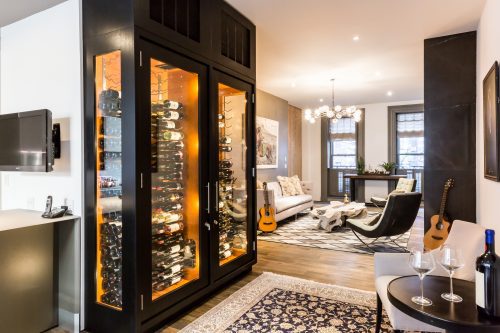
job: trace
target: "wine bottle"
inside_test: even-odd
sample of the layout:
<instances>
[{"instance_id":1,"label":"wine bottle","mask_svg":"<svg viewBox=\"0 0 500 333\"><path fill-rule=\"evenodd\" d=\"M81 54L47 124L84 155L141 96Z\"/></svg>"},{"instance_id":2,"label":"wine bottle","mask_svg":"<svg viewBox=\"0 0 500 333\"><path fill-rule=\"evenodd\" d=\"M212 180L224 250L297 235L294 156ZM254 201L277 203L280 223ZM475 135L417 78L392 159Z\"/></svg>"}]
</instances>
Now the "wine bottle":
<instances>
[{"instance_id":1,"label":"wine bottle","mask_svg":"<svg viewBox=\"0 0 500 333\"><path fill-rule=\"evenodd\" d=\"M166 108L170 110L176 110L183 109L183 107L182 103L171 100L165 100L164 103L163 103Z\"/></svg>"},{"instance_id":2,"label":"wine bottle","mask_svg":"<svg viewBox=\"0 0 500 333\"><path fill-rule=\"evenodd\" d=\"M182 257L179 253L175 254L168 254L164 252L154 252L153 255L153 266L157 268L159 268L163 266L170 266L181 261Z\"/></svg>"},{"instance_id":3,"label":"wine bottle","mask_svg":"<svg viewBox=\"0 0 500 333\"><path fill-rule=\"evenodd\" d=\"M224 120L225 119L225 115L223 114L218 114L218 119L220 120Z\"/></svg>"},{"instance_id":4,"label":"wine bottle","mask_svg":"<svg viewBox=\"0 0 500 333\"><path fill-rule=\"evenodd\" d=\"M179 127L177 123L171 120L165 120L161 122L161 124L164 128L171 129L179 129Z\"/></svg>"},{"instance_id":5,"label":"wine bottle","mask_svg":"<svg viewBox=\"0 0 500 333\"><path fill-rule=\"evenodd\" d=\"M183 188L181 183L173 182L166 182L159 186L152 186L152 190L155 191L159 192L178 191L183 189L181 188Z\"/></svg>"},{"instance_id":6,"label":"wine bottle","mask_svg":"<svg viewBox=\"0 0 500 333\"><path fill-rule=\"evenodd\" d=\"M167 140L176 141L181 140L184 138L184 134L181 132L174 131L170 130L167 130L163 132L163 139Z\"/></svg>"},{"instance_id":7,"label":"wine bottle","mask_svg":"<svg viewBox=\"0 0 500 333\"><path fill-rule=\"evenodd\" d=\"M158 144L158 151L164 151L177 150L181 150L184 148L184 144L183 141L160 141Z\"/></svg>"},{"instance_id":8,"label":"wine bottle","mask_svg":"<svg viewBox=\"0 0 500 333\"><path fill-rule=\"evenodd\" d=\"M153 212L152 221L152 223L172 223L181 221L183 217L181 213L166 212L161 210L159 211Z\"/></svg>"},{"instance_id":9,"label":"wine bottle","mask_svg":"<svg viewBox=\"0 0 500 333\"><path fill-rule=\"evenodd\" d=\"M218 124L219 128L224 128L225 127L225 123L220 121L219 122Z\"/></svg>"},{"instance_id":10,"label":"wine bottle","mask_svg":"<svg viewBox=\"0 0 500 333\"><path fill-rule=\"evenodd\" d=\"M167 199L169 198L162 198L164 199L163 201L157 200L153 200L152 204L156 206L161 207L162 209L167 211L172 210L182 210L182 204L174 202L169 202L171 201Z\"/></svg>"},{"instance_id":11,"label":"wine bottle","mask_svg":"<svg viewBox=\"0 0 500 333\"><path fill-rule=\"evenodd\" d=\"M233 170L229 169L220 169L219 172L219 179L223 179L228 180L226 179L231 179L233 175Z\"/></svg>"},{"instance_id":12,"label":"wine bottle","mask_svg":"<svg viewBox=\"0 0 500 333\"><path fill-rule=\"evenodd\" d=\"M226 259L232 255L232 252L230 250L226 250L226 251L220 253L219 256L220 259Z\"/></svg>"},{"instance_id":13,"label":"wine bottle","mask_svg":"<svg viewBox=\"0 0 500 333\"><path fill-rule=\"evenodd\" d=\"M223 252L228 250L232 247L231 243L221 243L219 247L219 252Z\"/></svg>"},{"instance_id":14,"label":"wine bottle","mask_svg":"<svg viewBox=\"0 0 500 333\"><path fill-rule=\"evenodd\" d=\"M183 153L180 151L174 151L164 154L160 154L156 155L156 158L162 162L164 163L167 162L177 162L182 161L183 157ZM152 156L155 157L155 155L153 152Z\"/></svg>"},{"instance_id":15,"label":"wine bottle","mask_svg":"<svg viewBox=\"0 0 500 333\"><path fill-rule=\"evenodd\" d=\"M495 251L495 234L494 230L488 229L485 232L485 252L476 259L476 277L475 281L476 291L476 304L479 311L489 316L500 317L500 277L497 275L500 274L500 260Z\"/></svg>"},{"instance_id":16,"label":"wine bottle","mask_svg":"<svg viewBox=\"0 0 500 333\"><path fill-rule=\"evenodd\" d=\"M152 231L153 235L164 234L171 234L176 232L181 231L184 229L184 225L181 221L177 223L165 224L163 223L153 224Z\"/></svg>"},{"instance_id":17,"label":"wine bottle","mask_svg":"<svg viewBox=\"0 0 500 333\"><path fill-rule=\"evenodd\" d=\"M196 250L196 244L194 240L192 239L188 239L184 245L184 258L192 258L195 256Z\"/></svg>"},{"instance_id":18,"label":"wine bottle","mask_svg":"<svg viewBox=\"0 0 500 333\"><path fill-rule=\"evenodd\" d=\"M222 152L230 152L232 151L232 147L230 146L219 146L219 150Z\"/></svg>"},{"instance_id":19,"label":"wine bottle","mask_svg":"<svg viewBox=\"0 0 500 333\"><path fill-rule=\"evenodd\" d=\"M160 172L179 171L183 169L183 163L181 162L170 162L172 163L164 164L160 164L158 167L158 171Z\"/></svg>"},{"instance_id":20,"label":"wine bottle","mask_svg":"<svg viewBox=\"0 0 500 333\"><path fill-rule=\"evenodd\" d=\"M225 137L221 137L219 140L219 143L222 144L231 144L232 140L230 137L226 136L224 136Z\"/></svg>"},{"instance_id":21,"label":"wine bottle","mask_svg":"<svg viewBox=\"0 0 500 333\"><path fill-rule=\"evenodd\" d=\"M221 160L219 163L219 167L222 168L227 169L232 167L233 165L232 161L230 160Z\"/></svg>"},{"instance_id":22,"label":"wine bottle","mask_svg":"<svg viewBox=\"0 0 500 333\"><path fill-rule=\"evenodd\" d=\"M165 111L161 114L162 118L160 118L160 123L165 121L174 120L179 120L183 119L183 113L178 110L174 111L172 110L169 110Z\"/></svg>"}]
</instances>

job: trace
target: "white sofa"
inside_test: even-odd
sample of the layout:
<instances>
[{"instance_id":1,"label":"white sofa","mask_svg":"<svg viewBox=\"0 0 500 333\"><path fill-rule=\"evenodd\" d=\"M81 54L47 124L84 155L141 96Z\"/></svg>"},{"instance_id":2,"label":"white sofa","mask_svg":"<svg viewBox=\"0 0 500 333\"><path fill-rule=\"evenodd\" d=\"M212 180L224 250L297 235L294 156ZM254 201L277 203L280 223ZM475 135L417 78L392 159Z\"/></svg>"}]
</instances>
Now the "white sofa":
<instances>
[{"instance_id":1,"label":"white sofa","mask_svg":"<svg viewBox=\"0 0 500 333\"><path fill-rule=\"evenodd\" d=\"M312 196L312 182L301 181L301 185L304 193L303 195L287 196L283 196L280 184L277 182L267 182L269 203L275 210L277 222L294 215L306 209L312 208L314 204ZM264 205L264 189L257 189L257 220L260 216L259 211Z\"/></svg>"},{"instance_id":2,"label":"white sofa","mask_svg":"<svg viewBox=\"0 0 500 333\"><path fill-rule=\"evenodd\" d=\"M444 332L444 330L426 323L417 320L405 314L394 307L388 299L387 290L388 285L392 280L401 276L412 275L416 275L416 272L408 265L409 253L376 253L374 257L375 263L375 281L378 300L386 311L392 326L394 330L409 331ZM466 265L455 272L454 278L471 281L475 281L475 259L484 252L484 228L477 224L456 220L453 223L450 233L445 243L461 249ZM432 275L449 277L447 273L436 261L436 269L430 274ZM432 251L436 255L438 250Z\"/></svg>"}]
</instances>

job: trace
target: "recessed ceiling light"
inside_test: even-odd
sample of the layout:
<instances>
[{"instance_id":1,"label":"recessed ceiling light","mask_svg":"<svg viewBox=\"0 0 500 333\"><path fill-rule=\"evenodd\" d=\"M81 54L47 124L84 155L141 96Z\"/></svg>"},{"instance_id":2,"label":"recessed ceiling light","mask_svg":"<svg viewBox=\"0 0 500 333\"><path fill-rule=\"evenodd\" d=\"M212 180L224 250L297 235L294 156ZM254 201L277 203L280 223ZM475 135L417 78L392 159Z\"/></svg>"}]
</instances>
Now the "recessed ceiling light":
<instances>
[{"instance_id":1,"label":"recessed ceiling light","mask_svg":"<svg viewBox=\"0 0 500 333\"><path fill-rule=\"evenodd\" d=\"M381 76L381 72L380 71L376 71L375 74L378 78L379 77Z\"/></svg>"},{"instance_id":2,"label":"recessed ceiling light","mask_svg":"<svg viewBox=\"0 0 500 333\"><path fill-rule=\"evenodd\" d=\"M353 41L357 42L358 40L359 42L360 38L358 35L354 35L356 36L353 36Z\"/></svg>"},{"instance_id":3,"label":"recessed ceiling light","mask_svg":"<svg viewBox=\"0 0 500 333\"><path fill-rule=\"evenodd\" d=\"M387 96L392 96L393 94L393 92L391 91L387 91L386 95L387 93Z\"/></svg>"},{"instance_id":4,"label":"recessed ceiling light","mask_svg":"<svg viewBox=\"0 0 500 333\"><path fill-rule=\"evenodd\" d=\"M321 99L320 97L319 102L323 102L324 101L322 97Z\"/></svg>"},{"instance_id":5,"label":"recessed ceiling light","mask_svg":"<svg viewBox=\"0 0 500 333\"><path fill-rule=\"evenodd\" d=\"M296 82L292 82L291 85L292 88L295 88L296 86Z\"/></svg>"}]
</instances>

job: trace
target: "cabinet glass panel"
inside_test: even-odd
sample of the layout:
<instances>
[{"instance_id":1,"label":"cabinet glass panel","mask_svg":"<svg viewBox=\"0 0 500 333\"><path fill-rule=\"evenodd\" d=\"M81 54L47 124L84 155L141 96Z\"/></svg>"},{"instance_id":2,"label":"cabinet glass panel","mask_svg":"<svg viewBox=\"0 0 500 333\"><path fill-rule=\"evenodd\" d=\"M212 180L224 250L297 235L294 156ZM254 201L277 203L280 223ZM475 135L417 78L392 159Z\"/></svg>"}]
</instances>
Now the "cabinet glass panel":
<instances>
[{"instance_id":1,"label":"cabinet glass panel","mask_svg":"<svg viewBox=\"0 0 500 333\"><path fill-rule=\"evenodd\" d=\"M97 257L96 278L97 302L120 310L122 306L122 188L122 173L121 132L121 55L120 50L95 57L96 117L96 134L96 189Z\"/></svg>"},{"instance_id":2,"label":"cabinet glass panel","mask_svg":"<svg viewBox=\"0 0 500 333\"><path fill-rule=\"evenodd\" d=\"M199 278L199 167L198 163L199 153L198 120L198 74L180 69L158 60L151 59L151 117L152 221L152 300L157 299Z\"/></svg>"},{"instance_id":3,"label":"cabinet glass panel","mask_svg":"<svg viewBox=\"0 0 500 333\"><path fill-rule=\"evenodd\" d=\"M219 144L218 200L219 246L219 265L222 266L247 253L247 230L248 226L247 207L246 162L247 151L245 122L246 116L246 93L223 84L218 84L219 111L218 109Z\"/></svg>"}]
</instances>

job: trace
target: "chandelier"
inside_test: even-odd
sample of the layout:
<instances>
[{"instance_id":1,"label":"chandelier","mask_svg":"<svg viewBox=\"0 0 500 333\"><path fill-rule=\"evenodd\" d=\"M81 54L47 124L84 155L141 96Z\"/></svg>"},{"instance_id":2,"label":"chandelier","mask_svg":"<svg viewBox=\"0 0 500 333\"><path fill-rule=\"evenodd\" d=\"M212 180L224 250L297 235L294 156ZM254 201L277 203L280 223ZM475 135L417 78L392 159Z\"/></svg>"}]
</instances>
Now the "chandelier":
<instances>
[{"instance_id":1,"label":"chandelier","mask_svg":"<svg viewBox=\"0 0 500 333\"><path fill-rule=\"evenodd\" d=\"M324 105L314 110L306 109L304 113L305 119L306 120L313 124L315 123L317 119L324 117L331 119L335 123L340 119L345 117L349 117L353 118L355 122L359 122L361 119L362 111L353 105L345 107L340 105L335 105L334 87L334 83L335 79L331 79L332 85L332 106Z\"/></svg>"}]
</instances>

